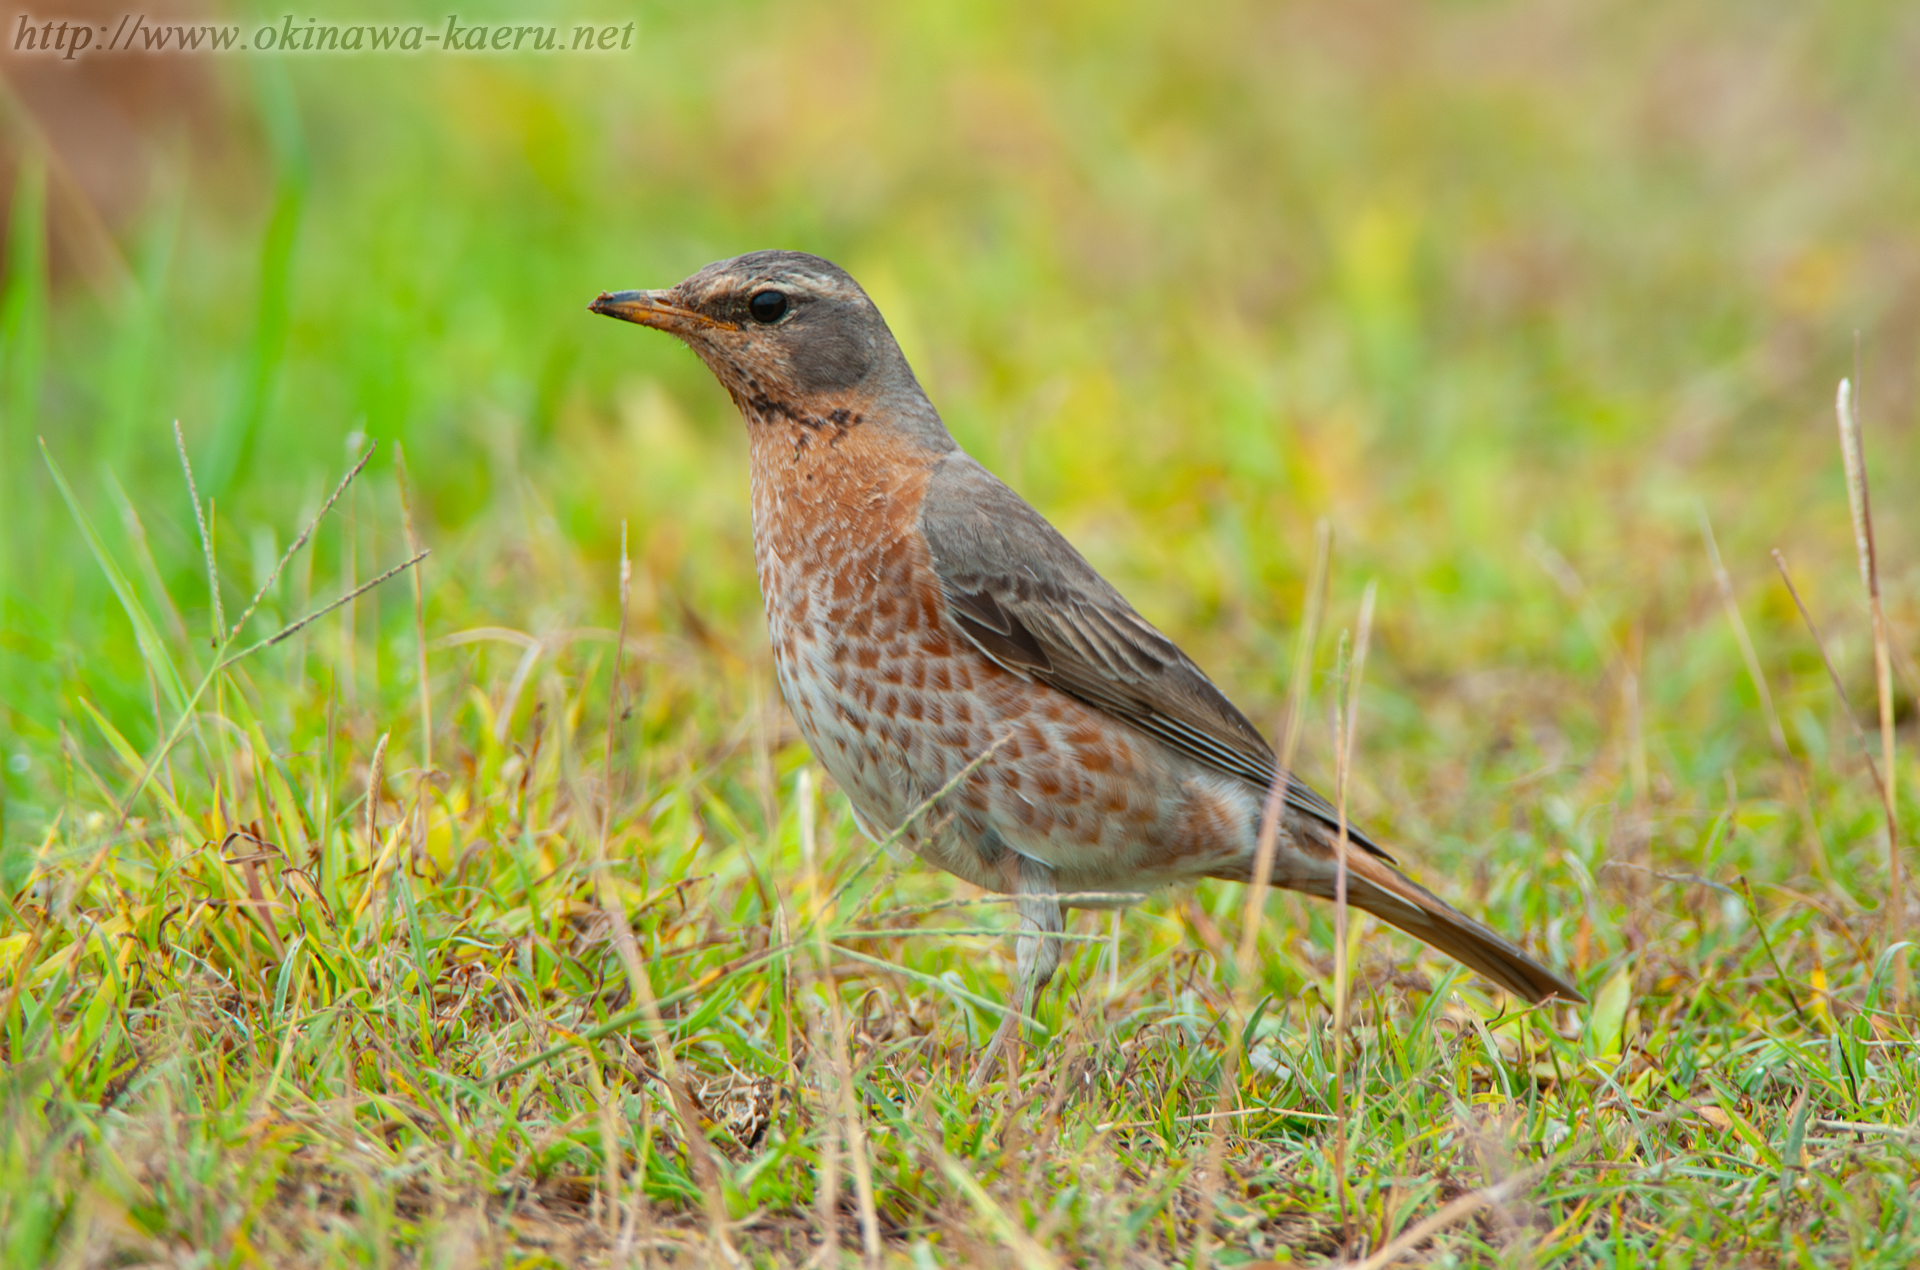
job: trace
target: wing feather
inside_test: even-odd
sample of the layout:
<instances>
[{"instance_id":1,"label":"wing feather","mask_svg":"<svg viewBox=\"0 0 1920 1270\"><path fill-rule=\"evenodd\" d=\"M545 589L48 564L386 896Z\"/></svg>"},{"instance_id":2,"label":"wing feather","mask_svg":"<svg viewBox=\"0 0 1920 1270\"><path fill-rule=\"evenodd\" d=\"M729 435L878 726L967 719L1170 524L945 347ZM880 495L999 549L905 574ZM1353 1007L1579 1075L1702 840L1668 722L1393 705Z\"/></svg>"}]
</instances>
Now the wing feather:
<instances>
[{"instance_id":1,"label":"wing feather","mask_svg":"<svg viewBox=\"0 0 1920 1270\"><path fill-rule=\"evenodd\" d=\"M920 522L943 592L957 624L981 652L1011 672L1049 685L1139 729L1223 775L1266 791L1276 777L1274 750L1254 726L1180 649L1137 613L1058 532L1016 494L963 452L953 452L934 470ZM1338 812L1321 796L1289 774L1286 799L1293 807L1337 829ZM1383 858L1392 859L1364 834L1349 824L1350 840Z\"/></svg>"}]
</instances>

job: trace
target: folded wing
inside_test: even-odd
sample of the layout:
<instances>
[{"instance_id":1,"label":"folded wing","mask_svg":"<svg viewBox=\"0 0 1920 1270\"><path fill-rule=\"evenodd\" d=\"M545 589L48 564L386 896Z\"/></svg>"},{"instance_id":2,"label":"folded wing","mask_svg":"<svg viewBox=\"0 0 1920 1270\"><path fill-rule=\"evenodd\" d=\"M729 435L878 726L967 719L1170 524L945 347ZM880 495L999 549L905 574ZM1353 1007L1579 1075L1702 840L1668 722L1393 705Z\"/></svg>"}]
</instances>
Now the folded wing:
<instances>
[{"instance_id":1,"label":"folded wing","mask_svg":"<svg viewBox=\"0 0 1920 1270\"><path fill-rule=\"evenodd\" d=\"M1142 730L1204 766L1267 791L1276 777L1274 750L1251 723L1180 649L1137 613L1049 523L999 480L961 451L942 460L924 502L921 526L945 597L961 629L985 655L1013 673L1047 684ZM1312 789L1288 775L1285 798L1292 807L1337 830L1338 811ZM1392 857L1350 824L1349 841L1385 860Z\"/></svg>"}]
</instances>

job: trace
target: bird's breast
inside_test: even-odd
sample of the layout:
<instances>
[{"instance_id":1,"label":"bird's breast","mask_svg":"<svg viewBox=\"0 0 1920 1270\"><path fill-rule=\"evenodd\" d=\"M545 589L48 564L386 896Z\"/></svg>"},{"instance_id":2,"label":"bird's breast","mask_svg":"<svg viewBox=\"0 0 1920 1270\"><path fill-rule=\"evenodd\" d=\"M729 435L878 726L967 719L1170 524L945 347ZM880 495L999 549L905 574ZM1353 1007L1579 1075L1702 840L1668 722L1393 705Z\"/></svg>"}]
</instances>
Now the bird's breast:
<instances>
[{"instance_id":1,"label":"bird's breast","mask_svg":"<svg viewBox=\"0 0 1920 1270\"><path fill-rule=\"evenodd\" d=\"M848 794L869 833L885 834L942 781L940 745L967 746L979 722L966 700L974 686L946 618L944 602L917 526L929 469L851 430L753 428L752 496L756 562L780 684L796 721L816 756Z\"/></svg>"},{"instance_id":2,"label":"bird's breast","mask_svg":"<svg viewBox=\"0 0 1920 1270\"><path fill-rule=\"evenodd\" d=\"M1248 799L1199 776L1157 741L1063 692L1014 674L981 653L953 624L918 523L931 468L857 435L755 428L753 434L752 493L756 560L781 690L814 755L845 791L869 835L884 836L977 757L992 749L991 757L902 841L933 863L990 889L1005 889L1010 852L1052 865L1062 885L1078 890L1119 889L1208 872L1249 849Z\"/></svg>"}]
</instances>

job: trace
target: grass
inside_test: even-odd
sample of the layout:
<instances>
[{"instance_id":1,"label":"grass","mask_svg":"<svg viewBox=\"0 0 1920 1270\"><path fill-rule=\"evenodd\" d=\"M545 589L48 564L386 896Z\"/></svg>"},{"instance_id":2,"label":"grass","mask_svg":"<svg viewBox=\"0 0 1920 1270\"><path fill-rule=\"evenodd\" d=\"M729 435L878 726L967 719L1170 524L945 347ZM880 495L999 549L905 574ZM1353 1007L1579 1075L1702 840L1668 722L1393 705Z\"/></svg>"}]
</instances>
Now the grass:
<instances>
[{"instance_id":1,"label":"grass","mask_svg":"<svg viewBox=\"0 0 1920 1270\"><path fill-rule=\"evenodd\" d=\"M1620 5L1153 10L740 7L650 18L631 62L491 58L169 61L218 107L151 155L149 204L113 227L117 272L77 267L76 155L41 155L11 102L17 169L0 306L0 1099L0 1259L9 1265L676 1264L1180 1264L1360 1260L1394 1248L1442 1265L1911 1265L1920 1254L1920 1072L1906 948L1890 939L1887 771L1898 847L1920 829L1914 712L1920 584L1911 264L1920 205L1906 75L1914 22L1894 3L1765 15L1706 1L1651 11ZM1297 688L1300 766L1332 795L1336 701L1352 726L1346 802L1439 892L1571 969L1594 1005L1516 1013L1450 963L1354 914L1338 958L1331 907L1276 893L1241 958L1243 890L1217 884L1078 919L1019 1076L967 1092L969 1056L998 1023L1013 967L1002 905L865 843L779 705L756 607L738 421L691 357L579 311L602 288L664 284L730 251L778 243L834 255L869 284L959 438L1046 512L1270 729ZM1878 603L1857 568L1847 479L1871 480ZM1324 616L1289 674L1322 520L1332 528ZM1865 463L1843 462L1830 407L1839 378L1855 378ZM1376 596L1359 695L1341 690L1365 595ZM1820 641L1767 557L1778 546Z\"/></svg>"}]
</instances>

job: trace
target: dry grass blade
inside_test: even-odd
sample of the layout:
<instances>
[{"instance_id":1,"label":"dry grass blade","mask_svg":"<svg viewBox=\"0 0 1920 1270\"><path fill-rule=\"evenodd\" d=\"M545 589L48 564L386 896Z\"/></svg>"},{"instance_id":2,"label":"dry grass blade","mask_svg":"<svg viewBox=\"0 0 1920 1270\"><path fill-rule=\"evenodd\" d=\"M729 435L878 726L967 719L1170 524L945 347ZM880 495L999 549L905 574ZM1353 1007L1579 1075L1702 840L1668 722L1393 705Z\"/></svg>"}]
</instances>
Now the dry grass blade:
<instances>
[{"instance_id":1,"label":"dry grass blade","mask_svg":"<svg viewBox=\"0 0 1920 1270\"><path fill-rule=\"evenodd\" d=\"M1018 897L1000 894L988 894L974 897L949 899L927 904L897 906L869 911L869 918L876 920L926 914L962 908L1005 905L1016 902ZM1065 891L1051 893L1048 897L1069 905L1095 904L1110 905L1138 903L1150 897L1145 891Z\"/></svg>"},{"instance_id":2,"label":"dry grass blade","mask_svg":"<svg viewBox=\"0 0 1920 1270\"><path fill-rule=\"evenodd\" d=\"M1336 742L1336 800L1337 826L1335 860L1335 1013L1336 1035L1344 1030L1347 981L1345 926L1347 919L1349 825L1348 798L1359 695L1369 648L1377 584L1370 581L1362 597L1352 664L1347 670L1344 707L1336 716L1340 729Z\"/></svg>"},{"instance_id":3,"label":"dry grass blade","mask_svg":"<svg viewBox=\"0 0 1920 1270\"><path fill-rule=\"evenodd\" d=\"M418 704L421 722L422 772L431 772L433 765L431 690L427 660L428 641L426 635L422 571L416 568L412 574L416 635ZM421 550L415 526L409 480L402 446L397 441L394 446L395 470L401 505L403 524L409 551L417 554ZM625 550L625 526L622 522L622 641L624 641L626 602L630 573ZM284 556L274 572L275 577L286 560ZM616 649L616 669L620 654ZM611 772L611 752L609 752L609 772ZM612 721L610 716L609 731L611 736ZM297 546L288 549L290 554Z\"/></svg>"},{"instance_id":4,"label":"dry grass blade","mask_svg":"<svg viewBox=\"0 0 1920 1270\"><path fill-rule=\"evenodd\" d=\"M1287 697L1280 728L1281 742L1279 761L1263 810L1252 880L1243 913L1241 936L1235 964L1243 980L1250 973L1276 845L1310 685L1314 649L1324 608L1329 574L1332 534L1329 522L1322 518L1316 525L1314 554L1308 579L1302 623L1297 635Z\"/></svg>"},{"instance_id":5,"label":"dry grass blade","mask_svg":"<svg viewBox=\"0 0 1920 1270\"><path fill-rule=\"evenodd\" d=\"M1359 693L1369 646L1377 584L1370 581L1363 595L1358 618L1358 632L1351 665L1344 667L1344 701L1337 703L1335 748L1337 825L1335 851L1333 1038L1334 1140L1334 1183L1338 1196L1343 1240L1348 1226L1347 1111L1346 1087L1347 1015L1350 969L1348 958L1348 865L1349 833L1348 800Z\"/></svg>"},{"instance_id":6,"label":"dry grass blade","mask_svg":"<svg viewBox=\"0 0 1920 1270\"><path fill-rule=\"evenodd\" d=\"M615 794L613 781L616 731L621 714L625 642L629 619L632 570L628 550L628 527L622 520L619 575L619 623L610 682L604 754L605 782L595 861L599 904L608 922L633 997L644 1001L650 987L625 908L612 884L607 852ZM650 1248L653 1240L652 1212L646 1197L646 1177L651 1151L650 1119L638 1152L632 1199L630 1240L643 1250ZM607 1121L605 1154L610 1178L609 1210L617 1207L617 1138L611 1126L612 1100L603 1093L603 1115ZM715 1240L724 1244L725 1231L723 1222ZM423 684L425 647L423 629L421 648ZM411 517L407 531L412 542Z\"/></svg>"},{"instance_id":7,"label":"dry grass blade","mask_svg":"<svg viewBox=\"0 0 1920 1270\"><path fill-rule=\"evenodd\" d=\"M1859 744L1877 792L1884 794L1885 786L1869 740L1852 707L1844 685L1818 625L1813 618L1796 585L1781 551L1773 549L1771 554L1777 569L1807 628L1842 707L1842 712Z\"/></svg>"},{"instance_id":8,"label":"dry grass blade","mask_svg":"<svg viewBox=\"0 0 1920 1270\"><path fill-rule=\"evenodd\" d=\"M1696 509L1703 539L1718 592L1748 673L1762 706L1772 743L1792 785L1805 825L1810 846L1809 862L1816 876L1831 883L1832 873L1804 774L1789 747L1764 670L1760 663L1738 603L1731 578L1722 561L1705 504L1696 499Z\"/></svg>"},{"instance_id":9,"label":"dry grass blade","mask_svg":"<svg viewBox=\"0 0 1920 1270\"><path fill-rule=\"evenodd\" d=\"M862 1240L863 1263L870 1268L878 1267L882 1253L875 1200L871 1158L867 1140L865 1120L858 1105L844 1009L832 972L832 947L828 934L830 896L813 915L818 986L827 998L831 1046L830 1063L842 1135L852 1167ZM818 897L823 889L818 869L815 791L811 768L801 771L796 783L802 855L810 891ZM823 1203L823 1217L831 1208Z\"/></svg>"},{"instance_id":10,"label":"dry grass blade","mask_svg":"<svg viewBox=\"0 0 1920 1270\"><path fill-rule=\"evenodd\" d=\"M1382 1270L1417 1250L1425 1242L1454 1224L1485 1208L1500 1206L1530 1186L1547 1172L1549 1165L1541 1164L1514 1175L1497 1184L1470 1192L1453 1200L1427 1218L1410 1227L1370 1256L1352 1265L1351 1270Z\"/></svg>"},{"instance_id":11,"label":"dry grass blade","mask_svg":"<svg viewBox=\"0 0 1920 1270\"><path fill-rule=\"evenodd\" d=\"M683 1071L644 966L639 962L636 946L634 962L627 967L660 1069L666 1080L671 1103L683 1135L696 1182L706 1200L709 1236L717 1253L729 1264L741 1264L728 1235L725 1203L711 1149L690 1096Z\"/></svg>"},{"instance_id":12,"label":"dry grass blade","mask_svg":"<svg viewBox=\"0 0 1920 1270\"><path fill-rule=\"evenodd\" d=\"M1849 726L1860 746L1862 757L1881 800L1883 812L1887 817L1889 843L1895 842L1895 823L1892 817L1892 791L1874 757L1872 746L1851 705L1847 692L1821 633L1797 587L1781 551L1776 548L1771 553L1777 569L1814 643ZM1903 960L1896 971L1896 988L1904 993L1905 973ZM1899 863L1898 852L1890 850L1890 862L1897 871ZM1897 919L1890 915L1888 921L1890 926ZM1890 945L1900 941L1889 940Z\"/></svg>"},{"instance_id":13,"label":"dry grass blade","mask_svg":"<svg viewBox=\"0 0 1920 1270\"><path fill-rule=\"evenodd\" d=\"M601 865L605 865L605 848L610 829L615 792L613 781L617 727L621 717L621 697L623 686L624 656L629 619L632 571L628 547L628 525L624 519L621 523L619 580L619 622L612 667L604 748L604 759L606 766L606 787L603 795L600 831ZM424 643L422 649L422 672L424 676Z\"/></svg>"},{"instance_id":14,"label":"dry grass blade","mask_svg":"<svg viewBox=\"0 0 1920 1270\"><path fill-rule=\"evenodd\" d=\"M600 905L608 923L633 996L637 1000L687 1148L694 1177L706 1200L709 1238L715 1252L728 1264L743 1264L729 1237L726 1206L715 1162L691 1098L682 1068L621 900L612 885L606 851L612 803L611 781L623 652L630 604L631 568L623 522L619 578L620 637L616 642L606 739L607 789L604 799L595 859L595 879ZM645 1158L641 1158L641 1175L635 1179L637 1213L644 1208Z\"/></svg>"},{"instance_id":15,"label":"dry grass blade","mask_svg":"<svg viewBox=\"0 0 1920 1270\"><path fill-rule=\"evenodd\" d=\"M1056 1270L1060 1261L1036 1240L1015 1217L1007 1213L963 1163L945 1150L934 1135L924 1138L925 1148L949 1183L955 1187L985 1222L1000 1245L1012 1255L1011 1260L1025 1270Z\"/></svg>"},{"instance_id":16,"label":"dry grass blade","mask_svg":"<svg viewBox=\"0 0 1920 1270\"><path fill-rule=\"evenodd\" d=\"M1718 592L1748 673L1761 703L1774 747L1784 761L1791 762L1791 754L1766 676L1760 663L1739 607L1730 575L1724 566L1704 502L1696 501L1696 510L1704 543Z\"/></svg>"},{"instance_id":17,"label":"dry grass blade","mask_svg":"<svg viewBox=\"0 0 1920 1270\"><path fill-rule=\"evenodd\" d=\"M1851 382L1843 379L1836 394L1836 411L1860 572L1870 605L1881 744L1881 791L1886 820L1889 891L1887 914L1887 939L1890 947L1903 941L1907 893L1904 864L1899 842L1897 812L1895 746L1890 650L1879 580L1872 513L1859 422L1853 406ZM1896 965L1896 1000L1904 1011L1907 996L1905 960Z\"/></svg>"},{"instance_id":18,"label":"dry grass blade","mask_svg":"<svg viewBox=\"0 0 1920 1270\"><path fill-rule=\"evenodd\" d=\"M929 927L861 928L835 930L832 940L880 938L968 937L1004 938L1009 932L1004 928L991 927ZM1066 943L1106 943L1108 936L1075 934L1064 932L1042 931L1028 933L1026 937Z\"/></svg>"},{"instance_id":19,"label":"dry grass blade","mask_svg":"<svg viewBox=\"0 0 1920 1270\"><path fill-rule=\"evenodd\" d=\"M847 1127L836 1106L827 1113L818 1152L819 1164L815 1187L816 1220L819 1230L820 1244L808 1265L834 1266L839 1262L838 1208L839 1202L838 1165ZM805 887L817 903L821 890L813 826L809 823L812 798L812 771L803 768L796 779L796 794L801 822L799 834ZM828 970L828 955L817 938L825 928L824 914L816 910L808 916L815 932L815 982L823 987L830 1001L837 1001L837 989ZM810 1031L817 1038L821 1027L817 1012L809 1007ZM836 1037L839 1029L830 1022Z\"/></svg>"},{"instance_id":20,"label":"dry grass blade","mask_svg":"<svg viewBox=\"0 0 1920 1270\"><path fill-rule=\"evenodd\" d=\"M1917 1126L1879 1124L1868 1122L1822 1118L1815 1118L1812 1122L1813 1126L1824 1131L1887 1137L1914 1137Z\"/></svg>"},{"instance_id":21,"label":"dry grass blade","mask_svg":"<svg viewBox=\"0 0 1920 1270\"><path fill-rule=\"evenodd\" d=\"M378 839L378 810L384 778L383 770L385 754L391 732L383 732L376 744L370 760L368 781L365 799L364 831L369 853L376 853L374 866L370 869L368 883L352 913L352 919L357 922L370 904L391 856L391 850L381 852Z\"/></svg>"},{"instance_id":22,"label":"dry grass blade","mask_svg":"<svg viewBox=\"0 0 1920 1270\"><path fill-rule=\"evenodd\" d=\"M977 754L950 779L911 810L886 836L876 843L863 860L838 885L822 906L822 912L833 907L856 882L879 856L896 844L907 831L941 801L964 783L1003 746L1013 739L1013 733L1009 731Z\"/></svg>"},{"instance_id":23,"label":"dry grass blade","mask_svg":"<svg viewBox=\"0 0 1920 1270\"><path fill-rule=\"evenodd\" d=\"M1325 601L1332 537L1330 524L1324 517L1316 522L1313 553L1306 587L1301 625L1297 630L1286 700L1279 728L1281 743L1276 771L1263 806L1251 879L1244 899L1240 937L1235 956L1234 1015L1210 1121L1214 1122L1201 1181L1203 1213L1195 1265L1203 1270L1209 1260L1211 1217L1224 1154L1231 1102L1238 1084L1241 1055L1246 1042L1244 1029L1253 1009L1253 973L1262 917L1270 888L1272 867L1312 672L1313 654ZM1117 976L1118 960L1116 926L1113 967Z\"/></svg>"},{"instance_id":24,"label":"dry grass blade","mask_svg":"<svg viewBox=\"0 0 1920 1270\"><path fill-rule=\"evenodd\" d=\"M893 976L921 983L984 1012L1003 1018L1014 1016L1019 1018L1023 1027L1036 1028L1043 1026L1038 1019L1011 1006L997 1002L939 977L835 943L834 948L839 955L862 963Z\"/></svg>"},{"instance_id":25,"label":"dry grass blade","mask_svg":"<svg viewBox=\"0 0 1920 1270\"><path fill-rule=\"evenodd\" d=\"M1255 1106L1171 1117L1171 1124L1214 1122L1264 1114L1278 1118L1299 1119L1331 1123L1337 1121L1333 1115L1294 1108L1279 1109ZM1103 1132L1161 1125L1162 1120L1145 1120L1101 1122L1094 1125L1095 1132Z\"/></svg>"}]
</instances>

